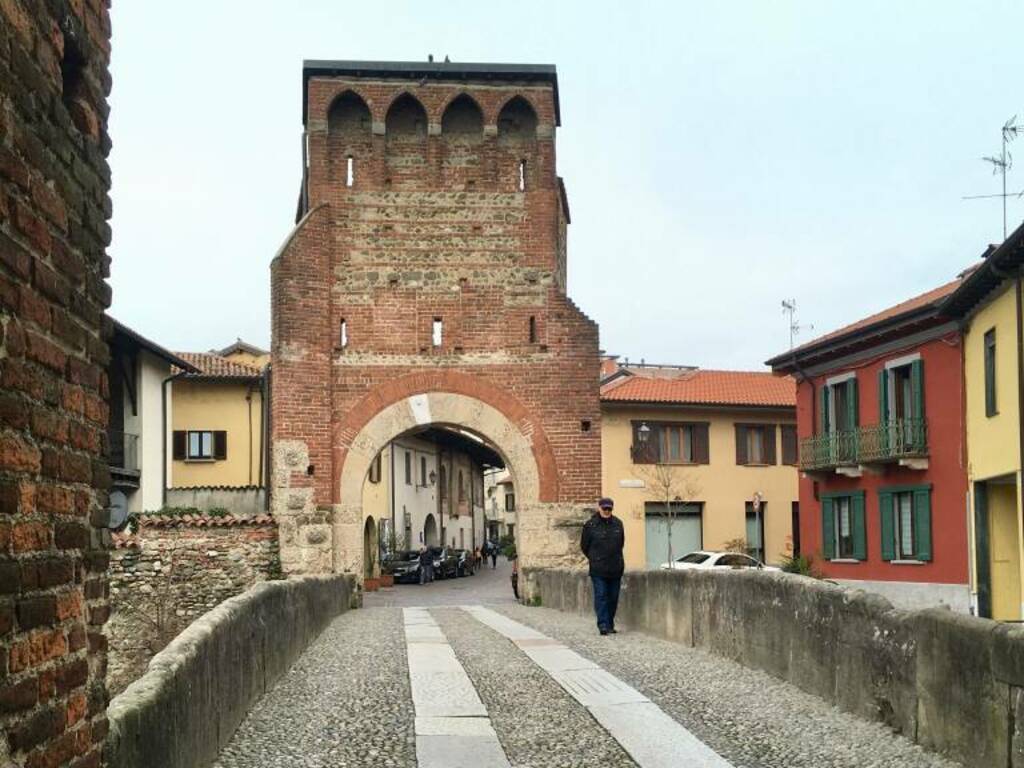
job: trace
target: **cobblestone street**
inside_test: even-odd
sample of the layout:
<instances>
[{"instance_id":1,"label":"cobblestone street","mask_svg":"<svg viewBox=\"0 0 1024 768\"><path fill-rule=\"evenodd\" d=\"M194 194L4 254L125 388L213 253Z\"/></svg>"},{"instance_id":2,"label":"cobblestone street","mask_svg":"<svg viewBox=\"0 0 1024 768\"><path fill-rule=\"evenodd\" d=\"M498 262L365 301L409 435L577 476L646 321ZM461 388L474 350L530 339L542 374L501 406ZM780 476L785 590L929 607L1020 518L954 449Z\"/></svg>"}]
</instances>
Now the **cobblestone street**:
<instances>
[{"instance_id":1,"label":"cobblestone street","mask_svg":"<svg viewBox=\"0 0 1024 768\"><path fill-rule=\"evenodd\" d=\"M218 768L394 766L404 768L443 768L509 766L516 768L656 767L813 768L953 768L956 764L924 751L884 727L849 716L783 682L715 656L633 632L601 638L587 619L542 608L527 608L511 602L507 563L471 578L400 587L367 596L365 608L340 616L252 712L221 756ZM583 675L588 682L580 687L569 678Z\"/></svg>"}]
</instances>

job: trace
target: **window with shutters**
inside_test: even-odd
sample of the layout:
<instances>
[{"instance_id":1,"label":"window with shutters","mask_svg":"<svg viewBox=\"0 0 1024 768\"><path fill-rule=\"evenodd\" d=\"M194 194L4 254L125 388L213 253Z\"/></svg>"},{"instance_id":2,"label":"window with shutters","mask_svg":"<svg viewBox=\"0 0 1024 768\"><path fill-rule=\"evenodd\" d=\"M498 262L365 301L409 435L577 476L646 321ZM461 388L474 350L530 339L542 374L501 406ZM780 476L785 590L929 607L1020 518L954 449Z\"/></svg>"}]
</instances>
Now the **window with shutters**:
<instances>
[{"instance_id":1,"label":"window with shutters","mask_svg":"<svg viewBox=\"0 0 1024 768\"><path fill-rule=\"evenodd\" d=\"M879 505L882 559L886 561L922 562L931 561L931 497L930 486L904 486L879 489Z\"/></svg>"},{"instance_id":2,"label":"window with shutters","mask_svg":"<svg viewBox=\"0 0 1024 768\"><path fill-rule=\"evenodd\" d=\"M420 484L422 487L426 487L428 483L427 470L427 460L425 456L420 456Z\"/></svg>"},{"instance_id":3,"label":"window with shutters","mask_svg":"<svg viewBox=\"0 0 1024 768\"><path fill-rule=\"evenodd\" d=\"M844 380L829 384L822 389L823 403L822 431L827 433L846 432L856 428L859 420L858 408L857 385L857 378L848 378Z\"/></svg>"},{"instance_id":4,"label":"window with shutters","mask_svg":"<svg viewBox=\"0 0 1024 768\"><path fill-rule=\"evenodd\" d=\"M776 424L736 424L736 464L743 465L763 466L776 464Z\"/></svg>"},{"instance_id":5,"label":"window with shutters","mask_svg":"<svg viewBox=\"0 0 1024 768\"><path fill-rule=\"evenodd\" d=\"M439 495L442 502L446 501L448 497L447 472L446 466L442 464L439 470Z\"/></svg>"},{"instance_id":6,"label":"window with shutters","mask_svg":"<svg viewBox=\"0 0 1024 768\"><path fill-rule=\"evenodd\" d=\"M220 430L175 430L172 439L173 460L206 461L223 460L227 458L227 432Z\"/></svg>"},{"instance_id":7,"label":"window with shutters","mask_svg":"<svg viewBox=\"0 0 1024 768\"><path fill-rule=\"evenodd\" d=\"M187 456L188 459L213 459L213 431L189 431L187 445L188 449Z\"/></svg>"},{"instance_id":8,"label":"window with shutters","mask_svg":"<svg viewBox=\"0 0 1024 768\"><path fill-rule=\"evenodd\" d=\"M784 465L796 466L798 462L798 443L796 425L781 425L782 463Z\"/></svg>"},{"instance_id":9,"label":"window with shutters","mask_svg":"<svg viewBox=\"0 0 1024 768\"><path fill-rule=\"evenodd\" d=\"M404 467L405 485L412 485L412 454L408 451L404 451Z\"/></svg>"},{"instance_id":10,"label":"window with shutters","mask_svg":"<svg viewBox=\"0 0 1024 768\"><path fill-rule=\"evenodd\" d=\"M709 464L708 434L709 423L655 422L633 422L633 433L632 456L634 464ZM641 438L641 426L646 426L648 430L646 439Z\"/></svg>"},{"instance_id":11,"label":"window with shutters","mask_svg":"<svg viewBox=\"0 0 1024 768\"><path fill-rule=\"evenodd\" d=\"M996 331L994 327L984 334L984 369L985 401L986 417L998 415L996 383Z\"/></svg>"},{"instance_id":12,"label":"window with shutters","mask_svg":"<svg viewBox=\"0 0 1024 768\"><path fill-rule=\"evenodd\" d=\"M925 427L923 361L917 356L913 359L905 358L887 363L883 370L879 372L879 402L880 424L879 440L882 458L918 454L926 449L926 432Z\"/></svg>"},{"instance_id":13,"label":"window with shutters","mask_svg":"<svg viewBox=\"0 0 1024 768\"><path fill-rule=\"evenodd\" d=\"M505 512L515 512L515 493L506 492L505 497Z\"/></svg>"},{"instance_id":14,"label":"window with shutters","mask_svg":"<svg viewBox=\"0 0 1024 768\"><path fill-rule=\"evenodd\" d=\"M862 491L845 494L830 494L822 496L822 547L824 557L829 560L866 560L865 496Z\"/></svg>"}]
</instances>

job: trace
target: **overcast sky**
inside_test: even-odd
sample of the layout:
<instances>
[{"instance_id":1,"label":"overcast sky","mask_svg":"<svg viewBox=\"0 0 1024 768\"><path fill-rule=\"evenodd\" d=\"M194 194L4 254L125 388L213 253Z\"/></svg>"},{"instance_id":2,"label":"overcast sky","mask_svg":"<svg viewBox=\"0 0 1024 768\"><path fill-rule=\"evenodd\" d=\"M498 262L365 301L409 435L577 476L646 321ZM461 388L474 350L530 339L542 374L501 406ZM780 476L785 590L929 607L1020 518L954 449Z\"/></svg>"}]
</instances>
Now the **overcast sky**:
<instances>
[{"instance_id":1,"label":"overcast sky","mask_svg":"<svg viewBox=\"0 0 1024 768\"><path fill-rule=\"evenodd\" d=\"M569 291L574 300L600 324L602 348L632 359L725 368L752 368L789 347L788 326L779 302L796 298L805 340L950 280L1003 233L999 200L963 201L961 196L998 192L999 181L980 157L998 152L1001 124L1024 107L1019 35L1024 26L1024 3L942 1L672 2L394 2L181 0L114 3L111 115L113 186L112 315L157 342L176 350L205 350L242 339L263 346L269 344L269 262L293 224L300 174L302 58L425 60L429 53L456 61L554 63L558 69L563 124L558 133L558 171L566 180L573 221L569 233ZM1009 202L1011 229L1024 215L1024 200ZM1024 169L1010 175L1011 190L1024 188Z\"/></svg>"}]
</instances>

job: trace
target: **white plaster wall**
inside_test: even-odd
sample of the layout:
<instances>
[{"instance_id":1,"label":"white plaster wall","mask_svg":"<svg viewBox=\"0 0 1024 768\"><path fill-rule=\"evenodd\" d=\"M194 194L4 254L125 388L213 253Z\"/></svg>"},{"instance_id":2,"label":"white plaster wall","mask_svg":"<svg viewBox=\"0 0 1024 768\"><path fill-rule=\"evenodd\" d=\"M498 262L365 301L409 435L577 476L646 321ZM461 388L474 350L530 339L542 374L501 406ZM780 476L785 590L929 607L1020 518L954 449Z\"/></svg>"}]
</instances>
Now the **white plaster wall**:
<instances>
[{"instance_id":1,"label":"white plaster wall","mask_svg":"<svg viewBox=\"0 0 1024 768\"><path fill-rule=\"evenodd\" d=\"M410 524L409 546L413 549L418 549L424 542L422 537L425 522L428 514L433 514L440 534L440 523L437 512L437 484L431 485L429 481L430 472L435 472L435 477L439 476L436 448L433 444L413 438L403 438L392 442L390 451L393 455L394 483L394 519L399 531L403 530L404 522L403 513L407 513ZM410 452L412 459L412 484L405 484L405 452ZM428 480L426 486L421 485L420 468L422 458L426 459Z\"/></svg>"},{"instance_id":2,"label":"white plaster wall","mask_svg":"<svg viewBox=\"0 0 1024 768\"><path fill-rule=\"evenodd\" d=\"M838 583L846 587L879 594L889 600L894 607L906 610L918 610L937 607L946 607L955 612L966 614L971 613L971 598L967 584L949 584L860 580L837 580Z\"/></svg>"},{"instance_id":3,"label":"white plaster wall","mask_svg":"<svg viewBox=\"0 0 1024 768\"><path fill-rule=\"evenodd\" d=\"M126 424L126 431L135 431L140 435L139 454L141 473L139 491L134 494L130 502L132 511L149 511L159 509L162 504L163 474L162 470L165 454L162 446L163 436L162 409L162 383L171 373L170 364L149 352L144 351L139 354L138 397L138 429L129 429ZM170 392L168 392L168 405L170 405Z\"/></svg>"}]
</instances>

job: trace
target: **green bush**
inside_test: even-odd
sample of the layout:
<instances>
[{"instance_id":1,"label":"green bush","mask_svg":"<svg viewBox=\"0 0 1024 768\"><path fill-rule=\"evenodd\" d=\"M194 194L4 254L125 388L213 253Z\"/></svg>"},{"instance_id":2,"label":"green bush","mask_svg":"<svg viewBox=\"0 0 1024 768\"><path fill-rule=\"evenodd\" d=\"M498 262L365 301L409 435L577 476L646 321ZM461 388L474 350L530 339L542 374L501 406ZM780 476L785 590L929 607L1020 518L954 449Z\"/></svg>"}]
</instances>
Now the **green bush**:
<instances>
[{"instance_id":1,"label":"green bush","mask_svg":"<svg viewBox=\"0 0 1024 768\"><path fill-rule=\"evenodd\" d=\"M795 555L787 554L782 557L780 566L782 571L806 576L820 580L823 576L815 561L813 556L804 554Z\"/></svg>"}]
</instances>

